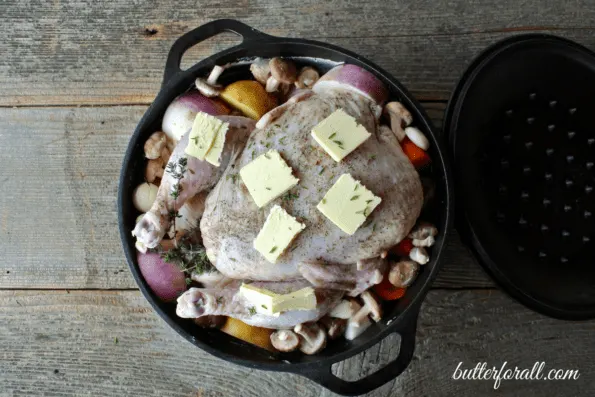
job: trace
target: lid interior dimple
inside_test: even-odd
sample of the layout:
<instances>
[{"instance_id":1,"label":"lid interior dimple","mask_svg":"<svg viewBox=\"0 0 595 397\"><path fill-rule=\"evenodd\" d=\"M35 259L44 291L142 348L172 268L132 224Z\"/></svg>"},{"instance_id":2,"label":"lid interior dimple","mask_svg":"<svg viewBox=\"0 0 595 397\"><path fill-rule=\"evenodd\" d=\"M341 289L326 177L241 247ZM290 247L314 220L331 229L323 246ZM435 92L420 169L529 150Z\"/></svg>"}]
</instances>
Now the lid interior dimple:
<instances>
[{"instance_id":1,"label":"lid interior dimple","mask_svg":"<svg viewBox=\"0 0 595 397\"><path fill-rule=\"evenodd\" d=\"M468 73L468 78L454 102L450 135L455 157L455 178L457 185L457 196L482 263L508 289L514 289L517 297L549 314L567 317L595 315L595 166L595 61L591 53L580 51L563 40L551 39L519 40L516 44L505 47Z\"/></svg>"}]
</instances>

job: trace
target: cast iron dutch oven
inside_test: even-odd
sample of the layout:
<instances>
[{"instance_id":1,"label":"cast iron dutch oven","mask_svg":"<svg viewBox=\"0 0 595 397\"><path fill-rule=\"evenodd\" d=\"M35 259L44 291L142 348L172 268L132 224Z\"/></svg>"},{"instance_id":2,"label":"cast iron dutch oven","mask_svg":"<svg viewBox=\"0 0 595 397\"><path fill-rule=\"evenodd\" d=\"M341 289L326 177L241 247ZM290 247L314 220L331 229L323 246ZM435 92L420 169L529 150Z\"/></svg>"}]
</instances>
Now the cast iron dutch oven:
<instances>
[{"instance_id":1,"label":"cast iron dutch oven","mask_svg":"<svg viewBox=\"0 0 595 397\"><path fill-rule=\"evenodd\" d=\"M452 184L447 160L429 119L420 105L397 80L371 62L354 53L332 45L310 40L274 37L263 33L235 20L216 20L189 32L178 39L170 50L166 64L162 87L156 98L142 118L131 139L123 162L118 195L119 226L126 258L140 290L158 313L173 329L196 346L224 360L257 369L290 372L304 376L335 392L346 395L359 395L374 389L395 378L404 371L412 359L415 346L416 324L421 304L438 272L446 237L450 229L453 210ZM131 202L132 190L143 181L144 160L143 145L152 132L160 129L162 117L167 107L176 97L189 89L197 76L207 75L214 65L236 64L225 71L221 82L226 83L243 78L250 78L249 59L256 57L270 58L277 56L290 58L303 65L308 64L315 66L321 73L342 62L358 65L375 74L389 88L392 100L401 101L412 113L415 125L422 130L431 142L430 155L433 161L430 173L436 185L434 204L421 216L437 225L440 233L431 252L431 261L426 264L414 284L396 304L385 308L386 313L383 319L353 341L341 340L334 341L319 354L313 355L271 353L231 337L219 331L200 328L191 321L178 318L175 314L175 305L162 302L154 295L141 275L137 262L134 241L131 235L137 213ZM332 374L331 366L371 347L393 333L401 335L401 345L398 357L378 371L356 381L345 381ZM242 43L206 58L183 72L180 68L180 61L184 52L192 46L221 32L232 32L243 37Z\"/></svg>"}]
</instances>

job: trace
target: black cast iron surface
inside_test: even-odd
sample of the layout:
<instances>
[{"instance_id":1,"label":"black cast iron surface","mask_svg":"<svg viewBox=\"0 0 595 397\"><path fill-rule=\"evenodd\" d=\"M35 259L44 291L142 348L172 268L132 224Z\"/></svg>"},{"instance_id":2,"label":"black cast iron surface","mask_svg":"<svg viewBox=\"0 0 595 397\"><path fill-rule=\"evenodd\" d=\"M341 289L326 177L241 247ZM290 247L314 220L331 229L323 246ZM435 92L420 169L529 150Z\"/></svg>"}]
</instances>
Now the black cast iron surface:
<instances>
[{"instance_id":1,"label":"black cast iron surface","mask_svg":"<svg viewBox=\"0 0 595 397\"><path fill-rule=\"evenodd\" d=\"M595 105L595 55L578 44L549 35L521 35L499 42L479 56L470 67L456 89L449 104L445 125L454 154L457 203L457 227L484 267L509 293L526 305L547 315L568 319L586 319L595 317L595 169L595 126L593 121Z\"/></svg>"}]
</instances>

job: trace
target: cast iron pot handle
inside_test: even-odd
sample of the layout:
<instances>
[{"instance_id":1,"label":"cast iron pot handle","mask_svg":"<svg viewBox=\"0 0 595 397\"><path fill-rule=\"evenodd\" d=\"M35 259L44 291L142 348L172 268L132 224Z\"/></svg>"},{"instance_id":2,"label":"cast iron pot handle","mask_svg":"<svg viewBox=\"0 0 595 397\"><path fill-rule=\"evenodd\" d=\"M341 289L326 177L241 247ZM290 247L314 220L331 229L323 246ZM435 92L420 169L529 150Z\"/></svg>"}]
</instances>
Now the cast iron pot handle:
<instances>
[{"instance_id":1,"label":"cast iron pot handle","mask_svg":"<svg viewBox=\"0 0 595 397\"><path fill-rule=\"evenodd\" d=\"M180 64L183 54L192 46L216 35L225 32L231 32L242 36L243 40L242 44L247 41L251 41L259 39L271 38L272 37L257 30L241 22L231 19L221 19L209 22L185 34L176 40L169 52L165 68L163 84L169 82L177 73L181 72Z\"/></svg>"},{"instance_id":2,"label":"cast iron pot handle","mask_svg":"<svg viewBox=\"0 0 595 397\"><path fill-rule=\"evenodd\" d=\"M415 346L415 340L417 321L420 307L415 308L411 308L403 322L393 333L400 334L401 337L399 354L396 358L381 369L357 381L345 381L332 374L331 366L324 368L317 367L305 372L300 372L299 374L308 378L334 392L343 395L359 395L367 393L377 388L399 376L408 366L412 359Z\"/></svg>"}]
</instances>

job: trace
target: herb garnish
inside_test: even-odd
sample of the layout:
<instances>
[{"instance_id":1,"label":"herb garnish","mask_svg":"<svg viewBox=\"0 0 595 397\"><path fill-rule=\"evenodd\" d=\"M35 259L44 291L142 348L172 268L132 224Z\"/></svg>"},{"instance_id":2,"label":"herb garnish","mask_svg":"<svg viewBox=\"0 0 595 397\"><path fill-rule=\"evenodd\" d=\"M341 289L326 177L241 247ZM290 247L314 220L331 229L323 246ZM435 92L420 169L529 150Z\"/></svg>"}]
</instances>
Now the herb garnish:
<instances>
[{"instance_id":1,"label":"herb garnish","mask_svg":"<svg viewBox=\"0 0 595 397\"><path fill-rule=\"evenodd\" d=\"M221 304L223 302L223 298L224 297L221 296L217 297L216 302L217 304Z\"/></svg>"},{"instance_id":2,"label":"herb garnish","mask_svg":"<svg viewBox=\"0 0 595 397\"><path fill-rule=\"evenodd\" d=\"M285 144L285 140L287 137L285 136L281 138L280 137L279 142L280 144L285 145L286 143Z\"/></svg>"},{"instance_id":3,"label":"herb garnish","mask_svg":"<svg viewBox=\"0 0 595 397\"><path fill-rule=\"evenodd\" d=\"M172 162L167 164L166 171L174 178L175 182L172 187L170 194L174 199L176 201L183 189L180 182L184 175L187 169L187 157L182 157L176 162ZM182 216L175 210L170 210L169 213L170 221L173 223L174 237L177 232L176 229L176 219ZM174 208L177 206L175 201L174 203Z\"/></svg>"},{"instance_id":4,"label":"herb garnish","mask_svg":"<svg viewBox=\"0 0 595 397\"><path fill-rule=\"evenodd\" d=\"M283 196L282 199L286 201L294 200L295 199L299 198L299 193L293 193L289 192Z\"/></svg>"},{"instance_id":5,"label":"herb garnish","mask_svg":"<svg viewBox=\"0 0 595 397\"><path fill-rule=\"evenodd\" d=\"M324 197L321 202L323 203L321 204L326 204L326 200Z\"/></svg>"},{"instance_id":6,"label":"herb garnish","mask_svg":"<svg viewBox=\"0 0 595 397\"><path fill-rule=\"evenodd\" d=\"M237 174L229 174L226 176L226 180L232 179L232 183L235 183L238 176Z\"/></svg>"},{"instance_id":7,"label":"herb garnish","mask_svg":"<svg viewBox=\"0 0 595 397\"><path fill-rule=\"evenodd\" d=\"M268 190L271 191L271 188L269 187L265 187L267 191Z\"/></svg>"},{"instance_id":8,"label":"herb garnish","mask_svg":"<svg viewBox=\"0 0 595 397\"><path fill-rule=\"evenodd\" d=\"M117 337L115 337L114 340L114 344L118 344L119 342Z\"/></svg>"},{"instance_id":9,"label":"herb garnish","mask_svg":"<svg viewBox=\"0 0 595 397\"><path fill-rule=\"evenodd\" d=\"M338 140L334 140L332 141L338 145L340 149L344 149L343 144L343 142Z\"/></svg>"},{"instance_id":10,"label":"herb garnish","mask_svg":"<svg viewBox=\"0 0 595 397\"><path fill-rule=\"evenodd\" d=\"M375 160L377 156L375 155L371 155L370 158L370 160Z\"/></svg>"},{"instance_id":11,"label":"herb garnish","mask_svg":"<svg viewBox=\"0 0 595 397\"><path fill-rule=\"evenodd\" d=\"M322 168L319 173L320 176L325 170L325 167L322 167Z\"/></svg>"},{"instance_id":12,"label":"herb garnish","mask_svg":"<svg viewBox=\"0 0 595 397\"><path fill-rule=\"evenodd\" d=\"M358 200L357 199L361 196L357 195L354 195L356 196L351 197L350 201Z\"/></svg>"},{"instance_id":13,"label":"herb garnish","mask_svg":"<svg viewBox=\"0 0 595 397\"><path fill-rule=\"evenodd\" d=\"M366 200L366 203L369 204L374 200L369 199L371 200Z\"/></svg>"},{"instance_id":14,"label":"herb garnish","mask_svg":"<svg viewBox=\"0 0 595 397\"><path fill-rule=\"evenodd\" d=\"M279 247L275 246L273 247L272 248L269 252L270 253L274 253L277 249Z\"/></svg>"},{"instance_id":15,"label":"herb garnish","mask_svg":"<svg viewBox=\"0 0 595 397\"><path fill-rule=\"evenodd\" d=\"M328 138L329 139L331 139L335 137L336 135L336 133L331 134Z\"/></svg>"},{"instance_id":16,"label":"herb garnish","mask_svg":"<svg viewBox=\"0 0 595 397\"><path fill-rule=\"evenodd\" d=\"M160 254L161 258L167 263L172 263L179 267L182 271L193 272L200 274L210 271L212 271L213 267L206 254L206 252L203 246L199 244L192 244L186 239L182 238L178 244L178 246L171 249Z\"/></svg>"},{"instance_id":17,"label":"herb garnish","mask_svg":"<svg viewBox=\"0 0 595 397\"><path fill-rule=\"evenodd\" d=\"M265 306L264 304L260 306L266 310L267 309L268 309L266 305Z\"/></svg>"},{"instance_id":18,"label":"herb garnish","mask_svg":"<svg viewBox=\"0 0 595 397\"><path fill-rule=\"evenodd\" d=\"M355 191L359 188L359 186L357 183L354 188L354 192Z\"/></svg>"},{"instance_id":19,"label":"herb garnish","mask_svg":"<svg viewBox=\"0 0 595 397\"><path fill-rule=\"evenodd\" d=\"M253 306L249 308L249 311L250 315L254 315L256 314L256 310L254 306Z\"/></svg>"}]
</instances>

